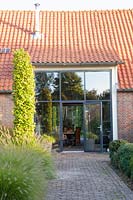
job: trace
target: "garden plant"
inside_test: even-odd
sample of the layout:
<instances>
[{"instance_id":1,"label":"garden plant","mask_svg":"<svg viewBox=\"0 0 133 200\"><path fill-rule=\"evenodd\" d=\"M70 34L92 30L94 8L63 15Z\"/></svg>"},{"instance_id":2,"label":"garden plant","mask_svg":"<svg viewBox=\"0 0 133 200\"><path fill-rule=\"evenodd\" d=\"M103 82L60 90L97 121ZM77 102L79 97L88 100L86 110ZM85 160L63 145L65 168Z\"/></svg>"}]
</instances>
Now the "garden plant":
<instances>
[{"instance_id":1,"label":"garden plant","mask_svg":"<svg viewBox=\"0 0 133 200\"><path fill-rule=\"evenodd\" d=\"M121 171L133 181L133 143L128 143L127 141L123 140L114 140L116 141L112 141L109 146L110 152L110 156L112 165L116 168L117 168Z\"/></svg>"},{"instance_id":2,"label":"garden plant","mask_svg":"<svg viewBox=\"0 0 133 200\"><path fill-rule=\"evenodd\" d=\"M34 75L33 68L30 62L30 58L27 52L22 49L14 51L14 57L13 61L14 65L13 78L14 81L13 86L14 112L14 125L13 129L9 129L3 126L0 126L0 200L43 200L46 193L46 189L47 181L55 176L53 163L52 158L47 146L48 143L51 143L55 140L50 136L39 137L35 136L34 132L35 124L34 126L35 103L35 92Z\"/></svg>"}]
</instances>

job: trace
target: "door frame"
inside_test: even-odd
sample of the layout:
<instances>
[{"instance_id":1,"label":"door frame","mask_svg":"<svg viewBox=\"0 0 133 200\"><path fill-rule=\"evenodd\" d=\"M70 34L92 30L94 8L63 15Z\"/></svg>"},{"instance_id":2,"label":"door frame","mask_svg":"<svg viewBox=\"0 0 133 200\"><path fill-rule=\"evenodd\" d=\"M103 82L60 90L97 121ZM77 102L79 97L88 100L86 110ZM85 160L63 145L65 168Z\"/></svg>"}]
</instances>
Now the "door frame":
<instances>
[{"instance_id":1,"label":"door frame","mask_svg":"<svg viewBox=\"0 0 133 200\"><path fill-rule=\"evenodd\" d=\"M80 102L72 101L64 102L60 102L60 127L59 142L59 147L61 152L62 152L64 148L63 141L63 118L62 114L63 108L63 104L76 104L74 105L78 104L82 104L83 108L83 133L84 131L83 139L84 137L83 149L85 152L86 138L86 134L85 119L85 113L86 105L99 104L100 106L100 128L99 126L100 132L100 151L98 152L103 152L103 124L102 115L103 117L102 108L102 101L97 100L99 101L97 101L94 100L90 101Z\"/></svg>"},{"instance_id":2,"label":"door frame","mask_svg":"<svg viewBox=\"0 0 133 200\"><path fill-rule=\"evenodd\" d=\"M84 150L85 152L86 140L86 131L87 133L85 122L86 119L85 114L86 106L89 105L98 104L100 107L100 111L99 109L100 115L100 124L99 128L100 132L100 152L103 152L103 123L102 116L103 118L102 107L102 101L90 101L92 102L88 101L90 102L85 102L83 106L84 106Z\"/></svg>"},{"instance_id":3,"label":"door frame","mask_svg":"<svg viewBox=\"0 0 133 200\"><path fill-rule=\"evenodd\" d=\"M83 117L82 115L83 119L83 131L84 129L84 102L82 101L63 101L61 102L60 103L60 126L59 141L59 148L61 152L64 150L63 139L63 114L62 116L63 112L63 104L69 105L71 104L75 105L73 104L78 105L78 104L82 105L83 109ZM84 149L84 144L83 146L83 151Z\"/></svg>"}]
</instances>

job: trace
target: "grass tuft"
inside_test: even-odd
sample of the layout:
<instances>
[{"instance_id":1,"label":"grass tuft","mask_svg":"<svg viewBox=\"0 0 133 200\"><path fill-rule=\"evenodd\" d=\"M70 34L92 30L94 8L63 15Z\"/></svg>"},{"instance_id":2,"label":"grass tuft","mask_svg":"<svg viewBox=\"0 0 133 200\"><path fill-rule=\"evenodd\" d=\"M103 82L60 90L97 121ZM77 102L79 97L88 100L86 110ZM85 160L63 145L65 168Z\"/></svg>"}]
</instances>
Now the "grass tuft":
<instances>
[{"instance_id":1,"label":"grass tuft","mask_svg":"<svg viewBox=\"0 0 133 200\"><path fill-rule=\"evenodd\" d=\"M46 180L47 178L51 178L51 172L53 171L49 171L49 167L51 162L50 157L50 155L43 153L39 150L38 151L31 148L24 146L25 147L8 146L10 147L5 147L0 149L0 199L3 200L39 200L44 199L44 196L46 192Z\"/></svg>"}]
</instances>

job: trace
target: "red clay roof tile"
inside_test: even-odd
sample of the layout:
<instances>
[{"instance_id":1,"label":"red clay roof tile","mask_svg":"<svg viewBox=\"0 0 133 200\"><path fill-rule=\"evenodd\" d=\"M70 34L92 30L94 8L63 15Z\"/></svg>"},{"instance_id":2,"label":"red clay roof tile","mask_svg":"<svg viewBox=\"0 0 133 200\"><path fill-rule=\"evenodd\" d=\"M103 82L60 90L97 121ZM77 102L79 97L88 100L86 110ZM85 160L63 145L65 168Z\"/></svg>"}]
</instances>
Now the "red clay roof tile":
<instances>
[{"instance_id":1,"label":"red clay roof tile","mask_svg":"<svg viewBox=\"0 0 133 200\"><path fill-rule=\"evenodd\" d=\"M11 48L11 53L7 54L0 54L0 91L12 90L12 54L15 49L22 48L28 51L31 56L31 61L34 63L63 63L67 64L72 63L80 63L111 62L118 62L122 60L125 64L118 65L118 69L119 89L126 89L133 88L133 9L129 10L122 10L100 11L65 11L67 12L59 11L40 11L40 27L42 36L40 40L36 39L33 39L32 34L35 29L35 15L34 11L0 11L0 48L6 47Z\"/></svg>"}]
</instances>

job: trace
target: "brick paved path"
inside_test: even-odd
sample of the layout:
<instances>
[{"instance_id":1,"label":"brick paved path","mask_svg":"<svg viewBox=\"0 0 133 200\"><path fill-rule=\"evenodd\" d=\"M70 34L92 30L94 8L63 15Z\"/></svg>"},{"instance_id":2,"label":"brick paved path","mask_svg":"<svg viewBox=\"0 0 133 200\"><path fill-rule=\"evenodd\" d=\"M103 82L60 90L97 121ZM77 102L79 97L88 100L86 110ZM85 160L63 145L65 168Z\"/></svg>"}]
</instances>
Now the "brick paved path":
<instances>
[{"instance_id":1,"label":"brick paved path","mask_svg":"<svg viewBox=\"0 0 133 200\"><path fill-rule=\"evenodd\" d=\"M46 200L133 200L133 191L130 190L109 166L109 159L107 154L85 153L61 153L56 155L55 156L55 160L57 168L57 178L49 182L48 191Z\"/></svg>"}]
</instances>

